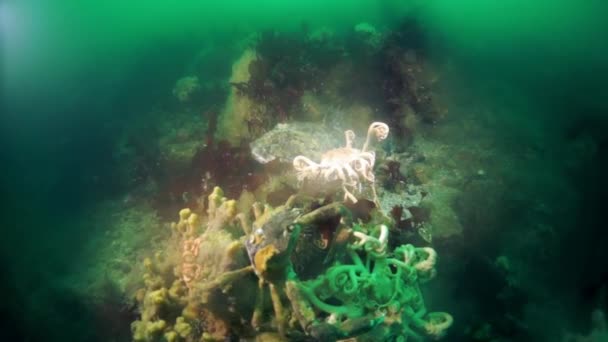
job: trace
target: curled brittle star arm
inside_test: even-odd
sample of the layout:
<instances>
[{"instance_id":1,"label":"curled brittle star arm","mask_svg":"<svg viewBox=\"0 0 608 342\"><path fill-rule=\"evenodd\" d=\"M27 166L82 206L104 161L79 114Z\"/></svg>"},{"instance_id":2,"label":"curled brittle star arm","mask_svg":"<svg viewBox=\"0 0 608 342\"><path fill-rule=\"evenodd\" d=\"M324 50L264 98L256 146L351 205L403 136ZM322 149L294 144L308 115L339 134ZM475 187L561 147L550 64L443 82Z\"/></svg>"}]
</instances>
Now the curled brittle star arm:
<instances>
[{"instance_id":1,"label":"curled brittle star arm","mask_svg":"<svg viewBox=\"0 0 608 342\"><path fill-rule=\"evenodd\" d=\"M371 140L371 136L375 134L377 141L381 141L386 139L389 133L389 127L385 123L379 122L373 122L369 127L365 143L361 152L365 152L369 146Z\"/></svg>"}]
</instances>

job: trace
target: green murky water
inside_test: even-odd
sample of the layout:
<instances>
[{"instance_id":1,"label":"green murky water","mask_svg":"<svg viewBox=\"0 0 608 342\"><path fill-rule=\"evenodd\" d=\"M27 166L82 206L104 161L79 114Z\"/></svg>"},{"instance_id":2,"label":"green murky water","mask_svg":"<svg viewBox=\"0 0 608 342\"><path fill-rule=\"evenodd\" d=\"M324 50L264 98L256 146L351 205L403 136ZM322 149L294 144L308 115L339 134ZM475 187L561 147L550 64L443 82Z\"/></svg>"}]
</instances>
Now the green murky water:
<instances>
[{"instance_id":1,"label":"green murky water","mask_svg":"<svg viewBox=\"0 0 608 342\"><path fill-rule=\"evenodd\" d=\"M0 312L7 339L18 341L59 340L88 341L311 340L404 341L440 338L449 341L608 341L606 285L608 272L603 208L606 186L608 33L603 2L458 1L278 1L108 1L96 3L7 0L0 4L2 107L0 121L0 148L3 236L0 240L4 297ZM374 122L387 123L386 134L367 128Z\"/></svg>"}]
</instances>

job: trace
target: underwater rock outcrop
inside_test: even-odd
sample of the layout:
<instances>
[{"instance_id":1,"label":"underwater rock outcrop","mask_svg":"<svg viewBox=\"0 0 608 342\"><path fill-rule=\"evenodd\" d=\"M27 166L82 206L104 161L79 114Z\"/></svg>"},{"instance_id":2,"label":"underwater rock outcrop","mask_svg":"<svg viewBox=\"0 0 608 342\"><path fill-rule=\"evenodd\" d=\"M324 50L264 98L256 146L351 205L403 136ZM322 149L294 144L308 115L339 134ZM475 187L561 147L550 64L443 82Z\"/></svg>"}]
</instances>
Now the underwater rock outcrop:
<instances>
[{"instance_id":1,"label":"underwater rock outcrop","mask_svg":"<svg viewBox=\"0 0 608 342\"><path fill-rule=\"evenodd\" d=\"M252 137L254 127L265 109L256 105L256 103L236 88L232 87L228 96L226 103L218 121L217 134L220 139L225 140L236 146L240 145L242 141L246 141ZM251 77L249 69L249 65L256 59L255 51L248 49L241 56L232 66L232 74L229 81L237 84L249 81Z\"/></svg>"},{"instance_id":2,"label":"underwater rock outcrop","mask_svg":"<svg viewBox=\"0 0 608 342\"><path fill-rule=\"evenodd\" d=\"M199 89L200 89L200 85L199 80L197 76L186 76L179 79L176 83L172 91L174 96L181 102L187 102L192 94Z\"/></svg>"}]
</instances>

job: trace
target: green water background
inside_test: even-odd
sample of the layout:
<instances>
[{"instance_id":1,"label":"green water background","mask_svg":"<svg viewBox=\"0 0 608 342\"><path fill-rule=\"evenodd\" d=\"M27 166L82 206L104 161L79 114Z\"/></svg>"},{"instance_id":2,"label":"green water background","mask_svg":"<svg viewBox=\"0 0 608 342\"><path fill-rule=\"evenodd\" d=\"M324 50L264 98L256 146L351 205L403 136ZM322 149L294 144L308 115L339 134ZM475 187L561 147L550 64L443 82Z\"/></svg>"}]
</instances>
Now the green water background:
<instances>
[{"instance_id":1,"label":"green water background","mask_svg":"<svg viewBox=\"0 0 608 342\"><path fill-rule=\"evenodd\" d=\"M595 157L568 173L549 164L533 165L522 172L521 197L542 195L546 188L566 181L576 194L551 199L573 210L564 222L575 223L579 232L566 231L565 238L575 237L571 248L594 248L593 240L606 236L599 232L605 178L607 90L608 54L606 7L601 1L445 1L301 1L286 5L284 1L152 1L56 2L7 0L0 4L2 108L0 130L3 206L1 252L2 283L6 286L2 315L16 331L35 328L56 332L49 336L84 336L89 324L79 307L78 299L63 295L61 278L78 259L78 251L91 234L72 222L100 197L112 195L89 178L111 173L108 159L116 133L112 129L116 123L144 114L151 104L167 94L176 79L186 72L189 59L204 47L218 52L209 66L209 78L226 79L243 37L261 29L298 30L304 22L312 27L329 26L340 32L364 21L379 26L393 27L405 14L416 16L431 35L431 56L450 64L462 77L452 84L453 90L478 94L479 102L501 110L506 129L495 133L534 144L541 140L550 162L559 163L562 144L570 137L588 133L600 148ZM571 308L581 305L580 312L564 312L564 321L588 312L577 296L578 289L571 288ZM564 265L571 272L563 276L565 287L576 284L576 263ZM546 178L548 173L560 180L543 186L535 181ZM595 262L591 255L580 263ZM504 227L517 225L516 218ZM598 274L599 283L606 275Z\"/></svg>"}]
</instances>

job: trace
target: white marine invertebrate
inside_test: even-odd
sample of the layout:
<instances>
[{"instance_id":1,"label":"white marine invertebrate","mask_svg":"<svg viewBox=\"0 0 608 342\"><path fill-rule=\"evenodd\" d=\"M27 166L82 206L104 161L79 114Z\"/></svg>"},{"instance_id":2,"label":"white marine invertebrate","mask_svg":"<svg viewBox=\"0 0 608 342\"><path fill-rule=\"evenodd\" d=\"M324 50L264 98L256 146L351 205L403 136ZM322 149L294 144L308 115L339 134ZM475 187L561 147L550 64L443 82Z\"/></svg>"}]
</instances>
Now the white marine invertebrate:
<instances>
[{"instance_id":1,"label":"white marine invertebrate","mask_svg":"<svg viewBox=\"0 0 608 342\"><path fill-rule=\"evenodd\" d=\"M377 195L375 189L375 176L373 172L373 168L375 163L375 152L368 149L373 135L379 142L387 138L389 131L389 127L385 123L379 122L374 122L369 126L366 140L362 149L357 149L353 147L353 142L356 134L351 130L345 131L345 138L346 142L345 146L327 151L323 154L319 164L303 156L294 157L293 164L300 182L307 180L312 182L329 183L336 181L341 182L342 189L344 192L344 200L350 200L356 204L357 198L352 194L356 190L361 191L362 184L366 183L370 185L373 193L373 200L378 205Z\"/></svg>"}]
</instances>

